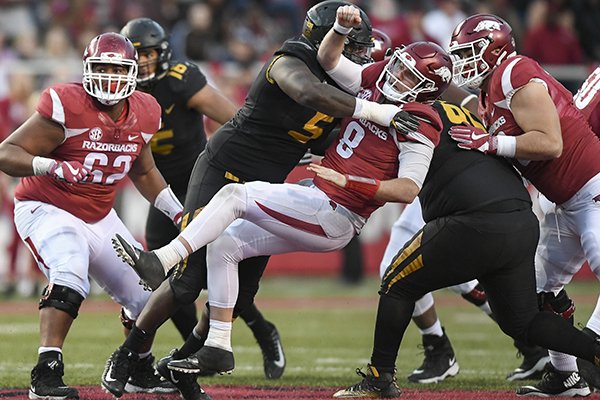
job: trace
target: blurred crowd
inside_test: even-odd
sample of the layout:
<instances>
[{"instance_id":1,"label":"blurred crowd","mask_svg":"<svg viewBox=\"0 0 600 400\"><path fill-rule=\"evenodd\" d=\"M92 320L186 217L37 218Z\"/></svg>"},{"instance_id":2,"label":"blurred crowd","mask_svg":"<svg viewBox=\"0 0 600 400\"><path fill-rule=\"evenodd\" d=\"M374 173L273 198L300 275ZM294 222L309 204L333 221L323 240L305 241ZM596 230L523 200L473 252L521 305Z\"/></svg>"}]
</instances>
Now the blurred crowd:
<instances>
[{"instance_id":1,"label":"blurred crowd","mask_svg":"<svg viewBox=\"0 0 600 400\"><path fill-rule=\"evenodd\" d=\"M235 104L242 104L248 88L264 60L287 38L300 33L306 10L319 1L309 0L129 0L125 2L117 0L0 0L0 139L5 138L30 115L35 106L39 91L52 83L81 80L81 56L85 47L93 37L102 32L118 31L129 19L146 16L162 24L169 31L174 59L188 59L202 63L204 72ZM426 38L447 47L451 33L457 23L472 13L488 12L504 17L513 27L519 52L532 57L544 65L592 65L600 61L600 0L354 0L369 14L373 26L387 32L395 47ZM13 282L33 279L29 266L19 273L17 266L31 264L17 260L18 240L14 242L9 234L0 244L0 292L14 290ZM12 213L11 180L0 176L0 229L5 232L4 225L10 232ZM566 87L578 88L580 81Z\"/></svg>"}]
</instances>

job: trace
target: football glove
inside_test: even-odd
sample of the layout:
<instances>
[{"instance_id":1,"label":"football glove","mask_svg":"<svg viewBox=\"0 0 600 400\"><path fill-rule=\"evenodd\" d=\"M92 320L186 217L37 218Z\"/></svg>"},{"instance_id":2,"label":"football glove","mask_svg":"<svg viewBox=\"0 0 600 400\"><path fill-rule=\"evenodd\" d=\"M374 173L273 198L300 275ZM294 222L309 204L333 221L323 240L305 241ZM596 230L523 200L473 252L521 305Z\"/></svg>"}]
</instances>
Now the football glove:
<instances>
[{"instance_id":1,"label":"football glove","mask_svg":"<svg viewBox=\"0 0 600 400\"><path fill-rule=\"evenodd\" d=\"M81 182L83 179L89 175L89 171L78 161L61 161L53 160L54 162L49 167L46 174L58 180L67 182L72 184Z\"/></svg>"},{"instance_id":2,"label":"football glove","mask_svg":"<svg viewBox=\"0 0 600 400\"><path fill-rule=\"evenodd\" d=\"M451 126L449 133L452 139L458 142L458 147L463 149L472 150L477 150L485 154L496 154L498 149L498 137L489 135L484 129L471 126L459 125Z\"/></svg>"},{"instance_id":3,"label":"football glove","mask_svg":"<svg viewBox=\"0 0 600 400\"><path fill-rule=\"evenodd\" d=\"M419 119L410 113L404 110L399 110L394 116L391 122L391 126L399 133L405 135L417 131L420 125Z\"/></svg>"}]
</instances>

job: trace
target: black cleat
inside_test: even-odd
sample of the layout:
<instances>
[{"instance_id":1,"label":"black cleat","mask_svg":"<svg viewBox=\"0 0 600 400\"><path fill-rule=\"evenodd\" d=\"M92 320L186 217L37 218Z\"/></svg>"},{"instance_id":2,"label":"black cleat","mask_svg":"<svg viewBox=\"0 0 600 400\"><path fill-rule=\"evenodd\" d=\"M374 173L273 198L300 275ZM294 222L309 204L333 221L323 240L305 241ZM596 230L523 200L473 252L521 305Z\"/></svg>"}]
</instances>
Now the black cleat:
<instances>
[{"instance_id":1,"label":"black cleat","mask_svg":"<svg viewBox=\"0 0 600 400\"><path fill-rule=\"evenodd\" d=\"M154 361L154 356L150 356L138 361L133 369L130 377L125 386L125 393L172 393L177 391L177 388L170 382L162 378L157 372L153 365Z\"/></svg>"},{"instance_id":2,"label":"black cleat","mask_svg":"<svg viewBox=\"0 0 600 400\"><path fill-rule=\"evenodd\" d=\"M152 290L158 288L165 278L166 274L160 261L157 257L154 252L141 250L133 246L129 243L119 234L115 234L115 237L111 239L113 247L119 257L126 263L131 266L140 278L143 285Z\"/></svg>"},{"instance_id":3,"label":"black cleat","mask_svg":"<svg viewBox=\"0 0 600 400\"><path fill-rule=\"evenodd\" d=\"M592 390L596 391L600 391L600 368L588 361L580 358L577 358L577 363L581 377L586 381ZM600 336L590 329L585 326L581 331L594 339L598 342L600 341Z\"/></svg>"},{"instance_id":4,"label":"black cleat","mask_svg":"<svg viewBox=\"0 0 600 400\"><path fill-rule=\"evenodd\" d=\"M168 368L168 363L172 361L172 356L176 349L173 349L169 355L159 360L156 367L157 372L165 379L172 383L179 391L184 400L212 400L210 396L205 392L197 382L197 377L194 375L175 371Z\"/></svg>"},{"instance_id":5,"label":"black cleat","mask_svg":"<svg viewBox=\"0 0 600 400\"><path fill-rule=\"evenodd\" d=\"M33 400L38 399L56 400L79 399L79 394L77 390L68 386L63 382L62 378L64 374L64 363L59 359L54 359L46 362L37 364L31 372L31 384L29 392L29 399Z\"/></svg>"},{"instance_id":6,"label":"black cleat","mask_svg":"<svg viewBox=\"0 0 600 400\"><path fill-rule=\"evenodd\" d=\"M125 390L125 387L139 359L139 356L128 349L121 346L113 352L107 361L102 377L101 381L103 388L118 398L122 396Z\"/></svg>"},{"instance_id":7,"label":"black cleat","mask_svg":"<svg viewBox=\"0 0 600 400\"><path fill-rule=\"evenodd\" d=\"M519 367L509 373L506 378L509 381L529 379L541 379L549 364L550 360L547 350L538 346L533 346L515 341L515 345L518 349L517 357L523 357L523 361Z\"/></svg>"},{"instance_id":8,"label":"black cleat","mask_svg":"<svg viewBox=\"0 0 600 400\"><path fill-rule=\"evenodd\" d=\"M591 392L587 384L579 375L578 371L557 371L554 367L550 366L540 382L534 385L521 386L515 393L519 396L531 396L540 397L563 396L567 397L588 396Z\"/></svg>"},{"instance_id":9,"label":"black cleat","mask_svg":"<svg viewBox=\"0 0 600 400\"><path fill-rule=\"evenodd\" d=\"M279 379L283 374L286 365L286 361L282 346L281 340L277 329L274 324L266 320L265 322L269 330L266 335L258 335L257 333L253 332L256 339L261 349L263 357L264 372L267 379Z\"/></svg>"},{"instance_id":10,"label":"black cleat","mask_svg":"<svg viewBox=\"0 0 600 400\"><path fill-rule=\"evenodd\" d=\"M409 382L426 384L433 383L437 383L442 381L448 377L452 377L458 374L460 367L456 360L455 354L448 338L444 332L443 336L429 335L423 335L422 340L425 357L421 366L413 371L408 377Z\"/></svg>"},{"instance_id":11,"label":"black cleat","mask_svg":"<svg viewBox=\"0 0 600 400\"><path fill-rule=\"evenodd\" d=\"M356 369L356 373L364 378L359 382L349 387L338 391L332 396L335 398L400 398L400 390L396 383L395 373L381 373L373 366L369 364L367 367L367 374L363 373L359 368Z\"/></svg>"},{"instance_id":12,"label":"black cleat","mask_svg":"<svg viewBox=\"0 0 600 400\"><path fill-rule=\"evenodd\" d=\"M235 366L233 353L224 349L208 346L203 346L199 351L185 359L179 360L172 360L167 364L169 369L185 373L200 374L212 373L225 374L223 373L231 374Z\"/></svg>"}]
</instances>

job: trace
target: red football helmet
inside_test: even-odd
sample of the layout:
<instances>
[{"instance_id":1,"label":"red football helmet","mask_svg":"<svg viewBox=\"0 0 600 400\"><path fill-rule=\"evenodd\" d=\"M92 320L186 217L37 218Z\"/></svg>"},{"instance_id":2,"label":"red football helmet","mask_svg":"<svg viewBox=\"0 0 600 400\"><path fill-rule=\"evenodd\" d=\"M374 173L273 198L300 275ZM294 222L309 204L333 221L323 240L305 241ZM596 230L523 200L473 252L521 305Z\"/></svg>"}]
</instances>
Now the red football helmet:
<instances>
[{"instance_id":1,"label":"red football helmet","mask_svg":"<svg viewBox=\"0 0 600 400\"><path fill-rule=\"evenodd\" d=\"M383 60L388 55L387 53L392 47L392 42L389 36L384 32L373 27L372 34L374 42L374 46L371 53L371 57L375 62Z\"/></svg>"},{"instance_id":2,"label":"red football helmet","mask_svg":"<svg viewBox=\"0 0 600 400\"><path fill-rule=\"evenodd\" d=\"M452 35L449 50L453 58L454 67L453 74L454 83L459 86L467 85L474 88L479 87L484 79L488 76L490 72L504 60L515 52L515 43L512 33L512 29L508 23L499 17L489 14L476 14L466 19L456 27Z\"/></svg>"},{"instance_id":3,"label":"red football helmet","mask_svg":"<svg viewBox=\"0 0 600 400\"><path fill-rule=\"evenodd\" d=\"M105 105L113 105L131 95L135 91L137 72L137 53L131 41L118 33L105 33L95 37L85 49L83 57L83 86L87 93ZM96 72L95 66L104 64L123 66L127 69L127 74Z\"/></svg>"},{"instance_id":4,"label":"red football helmet","mask_svg":"<svg viewBox=\"0 0 600 400\"><path fill-rule=\"evenodd\" d=\"M396 48L390 59L376 82L376 87L387 99L395 103L418 102L432 102L448 88L452 79L452 62L450 56L436 43L422 41L413 43L405 47Z\"/></svg>"}]
</instances>

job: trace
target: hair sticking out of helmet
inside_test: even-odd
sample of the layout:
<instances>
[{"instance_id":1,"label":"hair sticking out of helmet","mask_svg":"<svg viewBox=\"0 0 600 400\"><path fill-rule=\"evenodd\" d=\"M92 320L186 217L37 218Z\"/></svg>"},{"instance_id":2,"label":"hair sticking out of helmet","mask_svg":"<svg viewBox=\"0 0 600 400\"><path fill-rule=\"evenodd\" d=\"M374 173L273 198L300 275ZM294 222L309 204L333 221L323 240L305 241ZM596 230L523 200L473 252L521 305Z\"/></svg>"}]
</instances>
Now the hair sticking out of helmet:
<instances>
[{"instance_id":1,"label":"hair sticking out of helmet","mask_svg":"<svg viewBox=\"0 0 600 400\"><path fill-rule=\"evenodd\" d=\"M443 93L450 85L452 78L452 62L450 56L437 44L430 42L416 42L404 47L395 49L391 57L376 82L376 87L388 100L395 103L420 102L428 103L433 101Z\"/></svg>"},{"instance_id":2,"label":"hair sticking out of helmet","mask_svg":"<svg viewBox=\"0 0 600 400\"><path fill-rule=\"evenodd\" d=\"M168 39L168 35L160 24L149 18L138 18L130 20L122 29L120 33L131 41L138 52L144 52L152 50L156 51L157 57L146 62L140 62L139 68L138 85L143 86L148 86L164 76L168 70L172 52ZM151 63L156 65L156 67L147 65ZM150 70L154 70L151 72L145 72Z\"/></svg>"},{"instance_id":3,"label":"hair sticking out of helmet","mask_svg":"<svg viewBox=\"0 0 600 400\"><path fill-rule=\"evenodd\" d=\"M302 35L317 49L328 31L332 28L336 18L336 12L339 7L352 4L346 1L332 0L328 0L317 4L308 10L304 23ZM366 13L359 8L353 5L360 10L361 22L359 26L352 29L347 38L343 54L355 63L363 64L372 62L371 51L374 46L371 23Z\"/></svg>"},{"instance_id":4,"label":"hair sticking out of helmet","mask_svg":"<svg viewBox=\"0 0 600 400\"><path fill-rule=\"evenodd\" d=\"M466 85L473 88L478 88L492 71L496 67L507 58L515 54L515 42L510 25L501 18L490 14L476 14L466 19L457 26L453 32L449 48L454 64L453 79L455 84L459 86Z\"/></svg>"},{"instance_id":5,"label":"hair sticking out of helmet","mask_svg":"<svg viewBox=\"0 0 600 400\"><path fill-rule=\"evenodd\" d=\"M86 92L104 105L111 106L128 97L134 92L136 86L137 68L137 53L131 41L118 33L104 33L94 38L85 49L83 57L83 86ZM122 67L125 73L102 72L104 67Z\"/></svg>"},{"instance_id":6,"label":"hair sticking out of helmet","mask_svg":"<svg viewBox=\"0 0 600 400\"><path fill-rule=\"evenodd\" d=\"M386 33L381 30L374 28L372 31L374 42L374 46L372 51L371 56L375 62L384 60L387 56L391 55L392 43L391 39Z\"/></svg>"}]
</instances>

